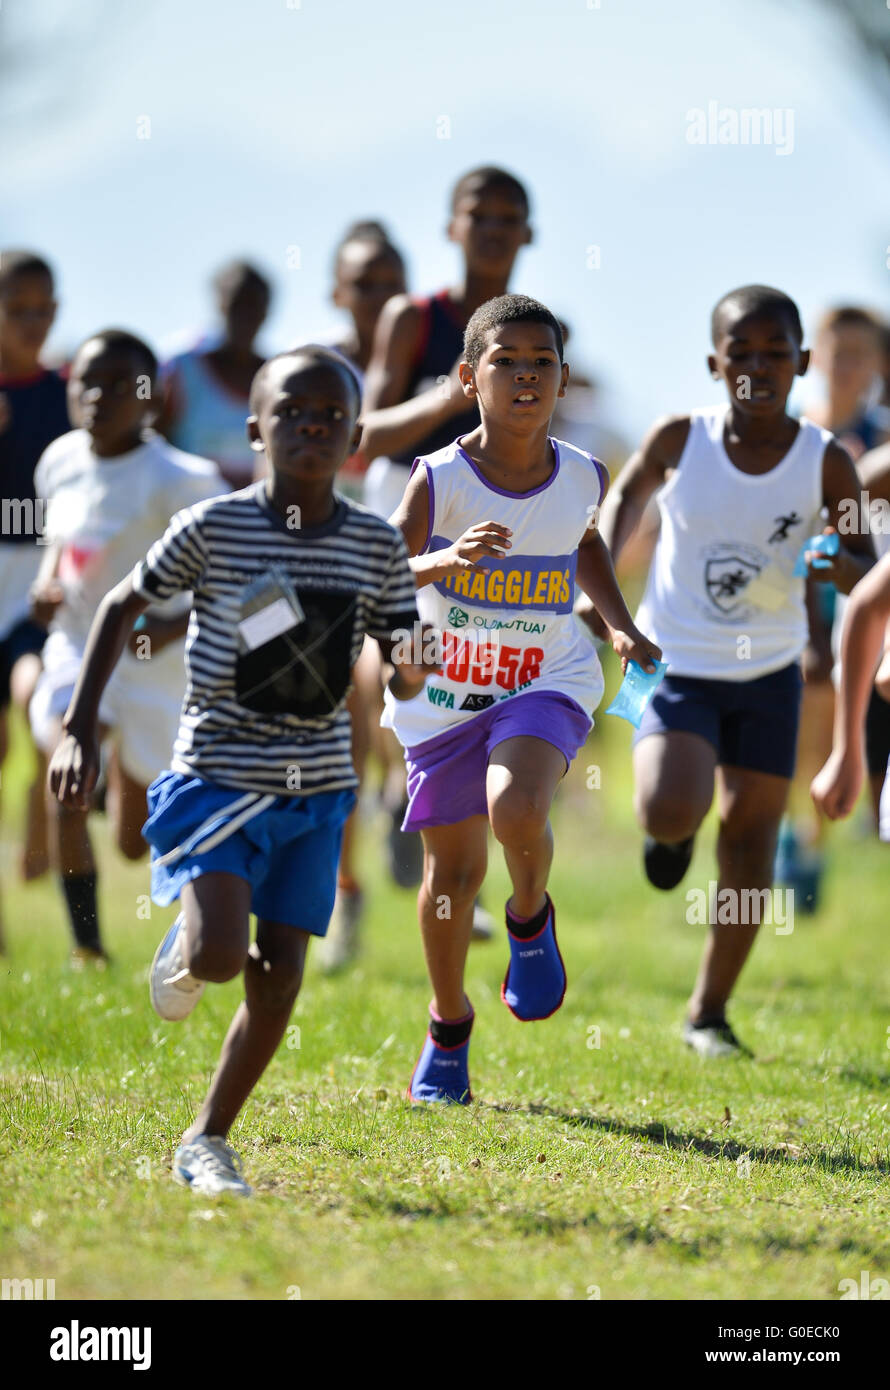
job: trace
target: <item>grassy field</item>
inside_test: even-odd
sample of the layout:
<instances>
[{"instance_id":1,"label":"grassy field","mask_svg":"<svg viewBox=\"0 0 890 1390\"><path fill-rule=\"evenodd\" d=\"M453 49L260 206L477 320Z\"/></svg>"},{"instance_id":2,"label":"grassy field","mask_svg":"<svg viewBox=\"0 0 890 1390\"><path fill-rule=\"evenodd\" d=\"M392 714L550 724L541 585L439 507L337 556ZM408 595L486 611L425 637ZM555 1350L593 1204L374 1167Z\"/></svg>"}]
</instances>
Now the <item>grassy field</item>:
<instances>
[{"instance_id":1,"label":"grassy field","mask_svg":"<svg viewBox=\"0 0 890 1390\"><path fill-rule=\"evenodd\" d=\"M706 1064L683 1049L679 1027L706 928L687 924L685 891L713 877L712 833L702 834L689 880L671 896L657 895L642 882L630 804L627 727L606 718L557 799L554 892L570 985L563 1009L544 1025L522 1026L498 1002L506 943L473 947L468 990L478 1012L471 1062L476 1103L468 1108L410 1108L402 1096L424 1033L427 989L411 894L388 887L371 832L363 847L371 901L364 956L352 972L331 981L310 970L290 1037L232 1135L258 1196L252 1201L198 1199L172 1183L171 1153L208 1080L238 995L237 984L211 988L186 1024L164 1024L149 1010L146 966L174 910L145 910L146 870L118 862L98 819L103 917L115 968L103 975L71 973L60 902L49 878L25 889L13 873L12 841L25 770L20 739L4 775L3 895L10 951L0 975L0 1154L3 1164L0 1275L55 1279L56 1298L239 1298L836 1299L841 1278L890 1277L888 1108L890 1096L890 982L886 933L888 851L847 826L837 830L823 911L782 936L765 927L730 1017L756 1059ZM493 854L485 901L498 913L507 893L503 867ZM586 767L601 765L601 789L586 788Z\"/></svg>"}]
</instances>

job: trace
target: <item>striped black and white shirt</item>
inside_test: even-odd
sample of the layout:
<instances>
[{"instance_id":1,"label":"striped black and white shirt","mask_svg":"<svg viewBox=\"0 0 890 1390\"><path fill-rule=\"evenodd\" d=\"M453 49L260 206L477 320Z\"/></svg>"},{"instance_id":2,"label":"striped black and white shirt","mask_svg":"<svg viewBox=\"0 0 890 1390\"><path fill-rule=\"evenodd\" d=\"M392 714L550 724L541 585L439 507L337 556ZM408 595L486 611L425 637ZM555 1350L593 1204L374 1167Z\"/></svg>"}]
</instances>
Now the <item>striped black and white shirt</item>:
<instances>
[{"instance_id":1,"label":"striped black and white shirt","mask_svg":"<svg viewBox=\"0 0 890 1390\"><path fill-rule=\"evenodd\" d=\"M132 574L135 589L148 598L162 600L182 591L192 591L193 604L185 650L187 684L171 769L231 788L283 795L299 795L354 787L357 783L351 756L351 724L345 701L364 636L385 639L417 622L414 581L402 535L386 521L336 493L334 517L315 527L290 526L268 503L263 482L180 511Z\"/></svg>"}]
</instances>

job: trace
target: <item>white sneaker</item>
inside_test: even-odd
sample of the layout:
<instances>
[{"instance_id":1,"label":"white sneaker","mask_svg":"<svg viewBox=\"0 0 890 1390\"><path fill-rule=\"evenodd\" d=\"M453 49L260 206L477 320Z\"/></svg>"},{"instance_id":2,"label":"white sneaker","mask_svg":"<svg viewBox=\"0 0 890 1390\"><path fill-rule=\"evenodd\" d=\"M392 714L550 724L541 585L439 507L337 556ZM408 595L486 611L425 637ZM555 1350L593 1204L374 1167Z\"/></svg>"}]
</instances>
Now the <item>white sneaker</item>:
<instances>
[{"instance_id":1,"label":"white sneaker","mask_svg":"<svg viewBox=\"0 0 890 1390\"><path fill-rule=\"evenodd\" d=\"M317 956L320 967L325 973L333 973L351 962L358 955L360 927L364 914L365 899L362 891L348 892L338 889L328 932L319 944Z\"/></svg>"},{"instance_id":2,"label":"white sneaker","mask_svg":"<svg viewBox=\"0 0 890 1390\"><path fill-rule=\"evenodd\" d=\"M190 1014L204 991L205 982L195 979L185 967L182 952L185 917L180 913L158 947L153 960L150 975L150 995L152 1007L161 1018L170 1021L180 1021Z\"/></svg>"},{"instance_id":3,"label":"white sneaker","mask_svg":"<svg viewBox=\"0 0 890 1390\"><path fill-rule=\"evenodd\" d=\"M715 1020L713 1024L697 1027L691 1024L688 1019L684 1022L683 1035L685 1043L701 1056L710 1059L726 1057L752 1056L751 1051L740 1042L729 1025L725 1020Z\"/></svg>"},{"instance_id":4,"label":"white sneaker","mask_svg":"<svg viewBox=\"0 0 890 1390\"><path fill-rule=\"evenodd\" d=\"M473 921L470 940L478 942L491 940L494 934L496 924L493 915L483 907L477 897L474 903Z\"/></svg>"},{"instance_id":5,"label":"white sneaker","mask_svg":"<svg viewBox=\"0 0 890 1390\"><path fill-rule=\"evenodd\" d=\"M177 1148L173 1161L173 1175L176 1180L196 1192L208 1195L227 1193L245 1196L251 1195L252 1190L243 1177L241 1160L238 1154L219 1136L200 1135L194 1140Z\"/></svg>"}]
</instances>

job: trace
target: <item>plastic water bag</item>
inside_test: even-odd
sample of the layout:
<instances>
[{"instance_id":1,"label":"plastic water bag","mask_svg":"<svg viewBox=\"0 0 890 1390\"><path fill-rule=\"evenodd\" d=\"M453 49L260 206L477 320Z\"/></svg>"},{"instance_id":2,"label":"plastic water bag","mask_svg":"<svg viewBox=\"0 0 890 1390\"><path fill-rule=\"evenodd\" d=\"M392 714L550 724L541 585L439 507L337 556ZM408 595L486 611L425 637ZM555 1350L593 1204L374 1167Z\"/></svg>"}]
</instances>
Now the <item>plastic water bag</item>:
<instances>
[{"instance_id":1,"label":"plastic water bag","mask_svg":"<svg viewBox=\"0 0 890 1390\"><path fill-rule=\"evenodd\" d=\"M807 566L804 556L807 551L816 552L820 555L833 556L839 552L839 537L836 532L827 535L821 534L809 538L801 548L793 572L794 577L805 577L807 573ZM817 558L812 563L813 569L828 568L831 560L821 560Z\"/></svg>"},{"instance_id":2,"label":"plastic water bag","mask_svg":"<svg viewBox=\"0 0 890 1390\"><path fill-rule=\"evenodd\" d=\"M667 663L661 661L655 662L655 671L651 674L644 672L641 666L634 660L628 662L623 682L614 700L605 712L623 718L639 729L642 715L668 670Z\"/></svg>"}]
</instances>

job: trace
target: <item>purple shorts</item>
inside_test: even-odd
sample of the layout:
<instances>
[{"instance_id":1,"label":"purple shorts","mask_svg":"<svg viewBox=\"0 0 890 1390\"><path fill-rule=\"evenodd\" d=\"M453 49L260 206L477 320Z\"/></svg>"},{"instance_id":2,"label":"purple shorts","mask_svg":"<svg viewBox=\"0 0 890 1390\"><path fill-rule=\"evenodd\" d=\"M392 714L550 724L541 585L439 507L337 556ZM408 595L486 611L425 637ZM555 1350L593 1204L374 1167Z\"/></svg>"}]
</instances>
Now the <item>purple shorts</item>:
<instances>
[{"instance_id":1,"label":"purple shorts","mask_svg":"<svg viewBox=\"0 0 890 1390\"><path fill-rule=\"evenodd\" d=\"M529 736L548 742L563 752L568 769L594 723L582 707L569 697L551 691L530 691L501 701L450 730L406 750L408 807L402 826L403 831L414 831L431 826L455 824L474 815L487 815L486 776L491 753L497 745L512 737Z\"/></svg>"}]
</instances>

